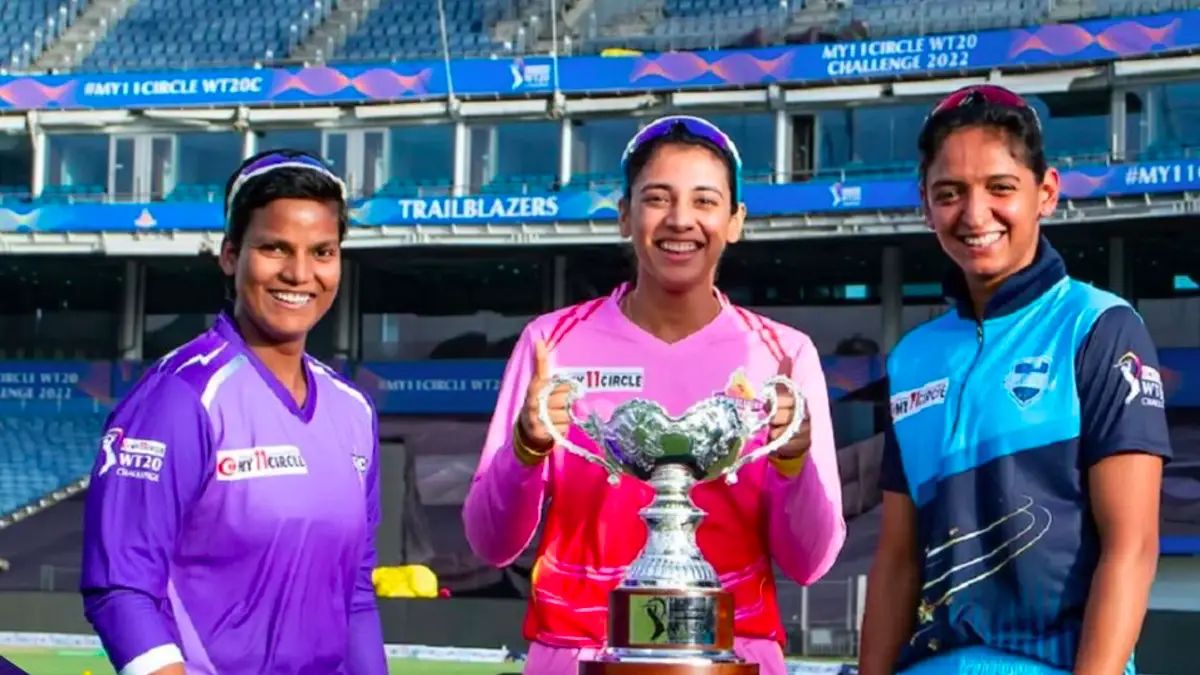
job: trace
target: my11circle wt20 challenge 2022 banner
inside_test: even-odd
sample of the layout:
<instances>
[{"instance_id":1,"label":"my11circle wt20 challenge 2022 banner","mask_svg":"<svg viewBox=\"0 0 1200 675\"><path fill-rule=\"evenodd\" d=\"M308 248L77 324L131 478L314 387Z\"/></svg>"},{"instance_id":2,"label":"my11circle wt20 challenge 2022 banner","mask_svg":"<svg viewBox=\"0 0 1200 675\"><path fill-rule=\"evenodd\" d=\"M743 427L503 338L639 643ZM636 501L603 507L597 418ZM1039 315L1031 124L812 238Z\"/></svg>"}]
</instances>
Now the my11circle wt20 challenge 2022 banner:
<instances>
[{"instance_id":1,"label":"my11circle wt20 challenge 2022 banner","mask_svg":"<svg viewBox=\"0 0 1200 675\"><path fill-rule=\"evenodd\" d=\"M312 67L207 70L159 73L11 76L0 77L0 111L237 106L337 103L356 104L445 98L450 93L448 71L455 95L462 98L548 93L556 88L566 95L629 93L758 86L774 83L786 85L845 84L861 78L1012 69L1108 61L1188 51L1200 46L1200 10L1147 16L1099 20L980 32L743 50L659 53L633 57L580 56L555 59L544 57L418 61Z\"/></svg>"},{"instance_id":2,"label":"my11circle wt20 challenge 2022 banner","mask_svg":"<svg viewBox=\"0 0 1200 675\"><path fill-rule=\"evenodd\" d=\"M399 62L387 64L117 74L0 76L0 111L283 105L328 103L350 104L443 99L449 94L447 68L453 79L455 96L466 99L547 94L555 88L568 96L761 86L772 83L787 85L847 84L867 77L972 72L1100 62L1187 52L1200 47L1200 10L1150 16L1049 25L1032 28L748 50L667 53L630 57L588 57ZM561 191L519 195L365 199L353 205L352 222L359 227L548 223L614 220L620 191L567 186ZM221 231L224 216L218 203L90 204L29 204L0 207L0 232L124 231ZM919 205L916 184L910 175L888 179L813 180L801 184L747 185L745 202L753 219L797 214L914 209ZM1200 189L1200 169L1195 161L1170 161L1070 167L1063 172L1063 193L1068 199L1082 200L1132 194L1180 192Z\"/></svg>"},{"instance_id":3,"label":"my11circle wt20 challenge 2022 banner","mask_svg":"<svg viewBox=\"0 0 1200 675\"><path fill-rule=\"evenodd\" d=\"M340 362L329 364L372 397L381 415L492 415L506 362L502 360L428 360L414 361L346 363ZM148 364L138 362L78 361L0 361L0 412L106 412L135 386ZM1165 401L1169 407L1200 406L1200 348L1170 348L1159 350ZM861 393L884 378L884 360L878 356L829 356L821 358L831 400L836 403Z\"/></svg>"}]
</instances>

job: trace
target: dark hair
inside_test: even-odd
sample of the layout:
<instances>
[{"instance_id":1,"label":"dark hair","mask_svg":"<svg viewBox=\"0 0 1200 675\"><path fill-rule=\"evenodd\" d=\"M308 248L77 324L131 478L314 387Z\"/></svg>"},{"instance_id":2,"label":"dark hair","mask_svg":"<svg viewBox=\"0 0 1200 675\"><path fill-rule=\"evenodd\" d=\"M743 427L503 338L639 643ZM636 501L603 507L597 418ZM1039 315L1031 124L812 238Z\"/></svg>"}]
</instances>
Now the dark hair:
<instances>
[{"instance_id":1,"label":"dark hair","mask_svg":"<svg viewBox=\"0 0 1200 675\"><path fill-rule=\"evenodd\" d=\"M971 96L960 105L945 108L934 113L925 122L918 139L919 163L919 180L924 183L929 168L947 137L957 130L968 128L990 128L1003 132L1009 140L1015 157L1029 168L1039 182L1043 179L1049 167L1045 151L1042 130L1034 111L1027 106L1004 105L990 102L981 96Z\"/></svg>"},{"instance_id":2,"label":"dark hair","mask_svg":"<svg viewBox=\"0 0 1200 675\"><path fill-rule=\"evenodd\" d=\"M736 166L734 158L712 141L689 131L681 121L674 125L668 133L645 142L631 154L624 168L624 197L627 201L632 199L632 187L636 180L659 148L668 145L676 145L701 147L709 151L721 160L726 169L731 194L730 207L732 213L737 211L739 203Z\"/></svg>"},{"instance_id":3,"label":"dark hair","mask_svg":"<svg viewBox=\"0 0 1200 675\"><path fill-rule=\"evenodd\" d=\"M299 167L283 167L266 172L247 180L240 186L230 203L230 194L243 171L249 166L270 155L314 159L324 164L320 158L307 152L288 149L275 149L258 153L242 162L229 178L225 187L225 201L228 213L222 249L226 242L240 251L254 212L279 199L298 199L337 204L338 211L338 229L339 241L345 238L348 226L349 216L343 185L332 177L318 170ZM231 302L235 295L234 281L231 277L226 280L227 301Z\"/></svg>"}]
</instances>

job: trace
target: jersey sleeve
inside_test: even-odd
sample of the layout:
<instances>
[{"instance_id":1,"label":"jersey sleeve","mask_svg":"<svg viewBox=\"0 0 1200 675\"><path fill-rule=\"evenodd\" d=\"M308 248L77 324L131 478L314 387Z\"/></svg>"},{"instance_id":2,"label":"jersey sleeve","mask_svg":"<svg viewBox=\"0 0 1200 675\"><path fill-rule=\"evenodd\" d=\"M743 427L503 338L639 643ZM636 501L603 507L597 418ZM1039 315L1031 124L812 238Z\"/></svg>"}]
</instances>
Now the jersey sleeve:
<instances>
[{"instance_id":1,"label":"jersey sleeve","mask_svg":"<svg viewBox=\"0 0 1200 675\"><path fill-rule=\"evenodd\" d=\"M767 502L768 538L771 557L784 573L798 583L806 585L819 580L832 566L845 541L847 532L843 512L841 487L827 386L817 349L810 339L806 338L795 358L792 376L805 400L811 431L811 444L805 464L798 475L789 478L770 468L764 489Z\"/></svg>"},{"instance_id":2,"label":"jersey sleeve","mask_svg":"<svg viewBox=\"0 0 1200 675\"><path fill-rule=\"evenodd\" d=\"M1111 455L1128 452L1143 452L1170 459L1171 449L1165 410L1165 393L1156 349L1142 320L1131 308L1122 306L1107 310L1096 321L1077 355L1076 368L1079 389L1081 420L1081 451L1084 463L1089 466Z\"/></svg>"},{"instance_id":3,"label":"jersey sleeve","mask_svg":"<svg viewBox=\"0 0 1200 675\"><path fill-rule=\"evenodd\" d=\"M168 372L149 375L111 415L101 441L85 502L81 588L86 616L95 629L115 669L122 675L146 675L173 663L184 662L168 596L168 572L181 523L201 491L212 465L213 440L210 419L195 390Z\"/></svg>"},{"instance_id":4,"label":"jersey sleeve","mask_svg":"<svg viewBox=\"0 0 1200 675\"><path fill-rule=\"evenodd\" d=\"M535 536L546 494L549 471L549 459L536 466L527 466L518 459L513 447L513 432L519 414L525 402L526 391L532 378L534 354L534 337L531 327L527 327L521 334L505 369L496 406L491 420L478 467L464 504L464 523L466 537L474 553L481 559L497 567L507 566L519 557Z\"/></svg>"},{"instance_id":5,"label":"jersey sleeve","mask_svg":"<svg viewBox=\"0 0 1200 675\"><path fill-rule=\"evenodd\" d=\"M910 488L902 461L900 449L894 428L889 417L884 430L884 439L880 469L879 488L884 491L910 495Z\"/></svg>"},{"instance_id":6,"label":"jersey sleeve","mask_svg":"<svg viewBox=\"0 0 1200 675\"><path fill-rule=\"evenodd\" d=\"M364 477L367 519L367 539L362 560L359 566L350 611L350 649L348 675L387 675L387 662L382 629L373 581L373 572L377 564L376 534L381 520L380 473L379 468L380 455L377 411L371 406L372 450Z\"/></svg>"}]
</instances>

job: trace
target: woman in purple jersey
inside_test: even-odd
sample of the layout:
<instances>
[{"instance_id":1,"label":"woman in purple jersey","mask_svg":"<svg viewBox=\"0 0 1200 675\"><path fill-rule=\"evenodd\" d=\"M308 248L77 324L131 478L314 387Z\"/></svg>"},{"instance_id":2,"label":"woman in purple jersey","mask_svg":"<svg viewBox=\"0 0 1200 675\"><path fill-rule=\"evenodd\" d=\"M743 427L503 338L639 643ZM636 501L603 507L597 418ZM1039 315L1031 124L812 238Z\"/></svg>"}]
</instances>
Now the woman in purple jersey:
<instances>
[{"instance_id":1,"label":"woman in purple jersey","mask_svg":"<svg viewBox=\"0 0 1200 675\"><path fill-rule=\"evenodd\" d=\"M85 610L119 675L383 675L387 668L371 577L375 562L373 534L379 520L377 418L368 398L304 352L307 335L334 303L340 280L342 243L348 224L345 184L319 159L303 152L275 150L247 159L227 182L225 203L227 227L218 262L229 281L232 303L207 332L158 361L110 415L87 497L82 580Z\"/></svg>"}]
</instances>

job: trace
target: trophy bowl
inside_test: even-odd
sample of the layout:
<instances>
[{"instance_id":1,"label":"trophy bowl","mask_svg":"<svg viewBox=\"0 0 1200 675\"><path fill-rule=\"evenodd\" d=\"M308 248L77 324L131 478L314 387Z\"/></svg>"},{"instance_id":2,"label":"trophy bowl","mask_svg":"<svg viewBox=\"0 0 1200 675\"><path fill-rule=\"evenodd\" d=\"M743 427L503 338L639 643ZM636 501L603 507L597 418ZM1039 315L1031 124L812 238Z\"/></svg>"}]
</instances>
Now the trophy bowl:
<instances>
[{"instance_id":1,"label":"trophy bowl","mask_svg":"<svg viewBox=\"0 0 1200 675\"><path fill-rule=\"evenodd\" d=\"M617 406L607 421L592 411L585 419L575 418L573 408L587 392L580 381L560 374L552 377L538 394L538 419L559 448L606 469L609 483L616 486L624 475L647 482L654 488L654 499L638 513L648 527L648 541L610 597L607 645L594 660L580 662L579 675L755 675L759 667L743 662L734 652L734 607L732 595L723 589L718 574L698 549L694 534L705 514L689 498L695 483L721 479L733 485L742 466L778 451L799 431L805 420L803 398L792 379L776 375L762 384L762 401L721 394L698 401L679 416L671 416L657 402L635 398ZM567 406L573 423L597 445L599 454L580 447L558 431L550 421L549 399L558 387L567 387ZM777 408L780 388L795 399L795 414L780 436L747 453L746 444L769 424Z\"/></svg>"}]
</instances>

